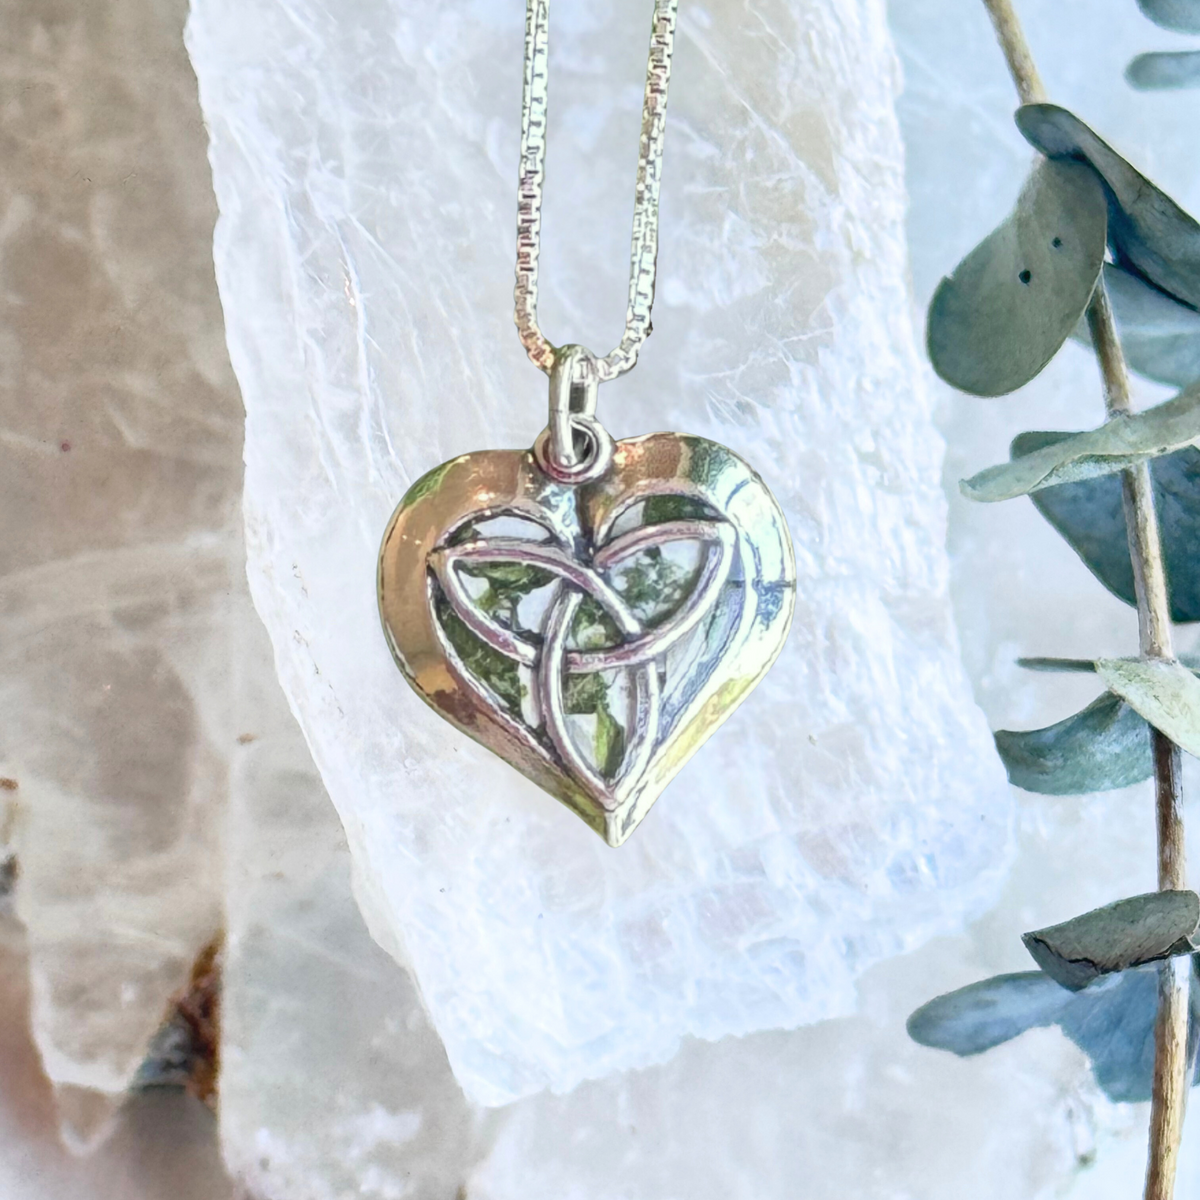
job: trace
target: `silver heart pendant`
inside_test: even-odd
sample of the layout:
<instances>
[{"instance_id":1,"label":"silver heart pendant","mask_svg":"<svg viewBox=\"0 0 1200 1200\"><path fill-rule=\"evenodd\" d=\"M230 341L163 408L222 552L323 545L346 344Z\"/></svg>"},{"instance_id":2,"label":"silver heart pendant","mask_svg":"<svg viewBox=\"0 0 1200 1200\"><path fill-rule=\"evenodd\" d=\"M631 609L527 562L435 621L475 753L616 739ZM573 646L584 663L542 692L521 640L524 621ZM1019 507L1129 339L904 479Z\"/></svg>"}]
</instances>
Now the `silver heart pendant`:
<instances>
[{"instance_id":1,"label":"silver heart pendant","mask_svg":"<svg viewBox=\"0 0 1200 1200\"><path fill-rule=\"evenodd\" d=\"M417 481L398 505L382 541L378 579L381 619L395 658L412 687L440 714L568 806L615 847L626 839L677 772L741 702L777 657L790 627L796 596L792 546L781 510L760 477L731 450L700 437L661 433L606 445L602 461L576 479L546 464L543 435L534 451L482 451L448 461Z\"/></svg>"}]
</instances>

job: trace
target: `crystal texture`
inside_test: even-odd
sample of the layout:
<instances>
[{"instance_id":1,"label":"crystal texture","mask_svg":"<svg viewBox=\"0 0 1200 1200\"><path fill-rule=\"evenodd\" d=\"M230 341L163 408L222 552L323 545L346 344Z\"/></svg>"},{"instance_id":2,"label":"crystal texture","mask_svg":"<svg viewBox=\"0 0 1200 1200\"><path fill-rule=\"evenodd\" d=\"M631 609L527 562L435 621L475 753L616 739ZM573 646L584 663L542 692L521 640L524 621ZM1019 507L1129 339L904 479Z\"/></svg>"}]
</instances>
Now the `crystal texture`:
<instances>
[{"instance_id":1,"label":"crystal texture","mask_svg":"<svg viewBox=\"0 0 1200 1200\"><path fill-rule=\"evenodd\" d=\"M160 1090L132 1098L112 1121L113 1128L104 1145L85 1159L69 1152L57 1135L61 1109L29 1033L30 990L28 940L20 926L0 902L0 1195L13 1200L234 1200L234 1186L224 1172L216 1140L214 1115L199 1101L177 1090Z\"/></svg>"},{"instance_id":2,"label":"crystal texture","mask_svg":"<svg viewBox=\"0 0 1200 1200\"><path fill-rule=\"evenodd\" d=\"M244 627L237 667L237 707L245 738L232 763L228 833L228 931L224 967L220 1120L222 1148L231 1173L258 1200L326 1200L407 1195L453 1197L473 1152L476 1119L450 1072L444 1049L423 1012L412 979L369 936L351 893L349 856L341 826L275 678L268 636L257 619Z\"/></svg>"},{"instance_id":3,"label":"crystal texture","mask_svg":"<svg viewBox=\"0 0 1200 1200\"><path fill-rule=\"evenodd\" d=\"M893 108L898 76L881 2L767 0L750 19L734 0L686 8L681 16L667 139L657 328L636 372L601 390L600 414L615 437L672 427L724 442L755 464L784 507L796 545L799 585L795 628L775 670L670 788L628 845L614 853L569 814L429 712L396 672L380 631L373 590L377 545L392 508L411 482L444 459L476 448L528 446L545 421L545 380L525 361L510 324L523 14L511 0L381 5L360 0L194 0L187 41L201 86L219 207L216 259L231 355L247 407L245 507L252 594L271 635L282 683L348 834L363 909L375 938L411 967L456 1076L471 1099L489 1105L668 1059L686 1034L705 1039L799 1025L852 1011L857 977L873 963L951 929L993 895L1009 846L1010 795L961 665L948 602L939 440L921 374L907 291L902 150ZM542 322L550 338L609 349L625 307L628 231L649 6L623 0L609 5L561 5L554 15Z\"/></svg>"},{"instance_id":4,"label":"crystal texture","mask_svg":"<svg viewBox=\"0 0 1200 1200\"><path fill-rule=\"evenodd\" d=\"M496 1110L481 1110L462 1095L409 974L372 942L353 903L350 852L278 689L263 685L255 664L269 653L250 642L238 659L248 678L241 695L254 736L234 762L229 833L229 933L225 977L221 1142L231 1175L256 1200L389 1200L393 1198L509 1200L576 1195L603 1200L655 1200L678 1194L701 1200L920 1196L954 1200L970 1179L980 1200L1030 1196L1067 1178L1093 1131L1059 1112L1060 1079L1080 1076L1080 1055L1046 1030L972 1064L916 1046L905 1035L904 1017L951 974L972 968L942 940L872 970L859 985L860 1014L787 1033L772 1032L708 1043L689 1039L669 1064L584 1084L566 1096L535 1096Z\"/></svg>"},{"instance_id":5,"label":"crystal texture","mask_svg":"<svg viewBox=\"0 0 1200 1200\"><path fill-rule=\"evenodd\" d=\"M487 1115L472 1109L473 1139L464 1138L447 1062L431 1048L429 1023L406 975L370 942L350 911L349 864L332 810L324 808L302 746L264 692L249 729L258 732L234 772L222 1138L227 1159L257 1200L342 1200L403 1195L412 1169L411 1195L499 1200L584 1195L602 1200L656 1200L679 1193L697 1197L924 1197L1023 1200L1053 1195L1108 1200L1135 1194L1143 1175L1146 1108L1110 1105L1095 1086L1083 1056L1057 1031L1037 1030L980 1058L964 1061L911 1044L904 1031L905 1015L931 996L993 973L1032 966L1016 934L1153 884L1152 808L1145 790L1077 801L1022 797L1018 858L997 906L962 932L870 970L858 985L859 1014L787 1034L769 1033L711 1044L688 1041L672 1063L584 1085L566 1097L537 1097ZM899 104L909 158L911 261L922 309L939 277L1009 209L1029 157L1010 131L1011 90L982 7L945 0L902 0L891 14L908 84ZM1132 647L1131 611L1109 598L1024 500L985 508L952 500L955 595L973 681L996 723L1043 724L1080 707L1095 692L1095 680L1023 674L1011 665L1019 653L1116 653ZM1187 114L1139 108L1120 92L1120 66L1147 26L1132 6L1106 14L1099 59L1080 58L1083 2L1021 5L1057 96L1067 103L1098 107L1131 139L1140 123L1171 118L1152 144L1160 170L1167 145L1185 146ZM948 485L1001 457L1010 434L1041 424L1082 427L1095 420L1099 385L1086 356L1075 355L1048 393L1041 382L1001 407L939 390L952 461ZM1200 1195L1199 1126L1188 1124L1177 1196ZM426 1124L445 1131L447 1154L439 1160L418 1132ZM1181 153L1168 185L1186 195L1190 161ZM955 811L967 793L943 801Z\"/></svg>"},{"instance_id":6,"label":"crystal texture","mask_svg":"<svg viewBox=\"0 0 1200 1200\"><path fill-rule=\"evenodd\" d=\"M0 804L12 810L0 829L20 864L13 905L26 933L33 1033L71 1144L82 1149L102 1136L173 994L221 922L220 832L228 750L226 596L241 571L237 513L242 412L224 348L208 244L214 217L195 90L179 35L183 4L115 0L102 6L30 3L10 7L0 34L7 162L0 190L0 507L5 521L0 547Z\"/></svg>"}]
</instances>

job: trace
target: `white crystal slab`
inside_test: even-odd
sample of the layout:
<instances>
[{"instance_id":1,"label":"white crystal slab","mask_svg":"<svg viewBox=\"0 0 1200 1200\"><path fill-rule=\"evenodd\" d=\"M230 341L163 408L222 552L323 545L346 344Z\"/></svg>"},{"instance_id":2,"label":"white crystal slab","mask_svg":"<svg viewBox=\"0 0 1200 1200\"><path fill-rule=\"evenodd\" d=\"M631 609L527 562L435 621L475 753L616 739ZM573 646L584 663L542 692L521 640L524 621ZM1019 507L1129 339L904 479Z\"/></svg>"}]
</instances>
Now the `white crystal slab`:
<instances>
[{"instance_id":1,"label":"white crystal slab","mask_svg":"<svg viewBox=\"0 0 1200 1200\"><path fill-rule=\"evenodd\" d=\"M944 939L876 969L859 985L862 1013L811 1028L705 1042L689 1040L668 1064L584 1084L565 1096L537 1095L498 1110L481 1111L463 1096L410 977L369 938L350 892L350 860L338 823L269 668L265 633L245 627L238 655L237 725L253 735L234 755L229 826L229 926L222 999L221 1144L235 1183L259 1200L357 1200L361 1197L468 1195L479 1200L660 1200L664 1197L840 1200L845 1196L907 1195L956 1200L971 1179L980 1200L1030 1196L1028 1184L1061 1179L1075 1166L1082 1142L1046 1130L1043 1115L1063 1094L1062 1078L1080 1074L1079 1053L1054 1031L1040 1030L990 1057L983 1084L971 1065L916 1045L903 1030L906 1013L951 973L972 965Z\"/></svg>"},{"instance_id":2,"label":"white crystal slab","mask_svg":"<svg viewBox=\"0 0 1200 1200\"><path fill-rule=\"evenodd\" d=\"M189 29L222 215L215 248L231 353L247 406L246 518L252 593L273 639L280 677L348 834L365 914L376 938L410 963L457 1077L472 1099L489 1105L668 1058L686 1034L708 1039L812 1022L853 1008L855 978L871 963L953 927L992 892L1007 849L1008 790L959 662L947 596L940 443L923 389L905 282L902 158L893 108L896 73L881 4L765 2L751 19L731 0L683 11L668 136L657 331L635 373L601 392L601 414L617 437L670 426L723 441L754 463L783 503L797 548L799 595L794 633L773 673L664 796L628 846L614 853L558 805L429 713L395 671L378 625L373 584L377 543L393 505L413 479L449 456L485 446L527 446L545 421L545 380L522 358L510 317L522 7L516 0L383 5L362 0L196 0ZM543 318L549 337L609 348L624 312L626 247L649 6L624 0L600 10L561 4L555 12Z\"/></svg>"}]
</instances>

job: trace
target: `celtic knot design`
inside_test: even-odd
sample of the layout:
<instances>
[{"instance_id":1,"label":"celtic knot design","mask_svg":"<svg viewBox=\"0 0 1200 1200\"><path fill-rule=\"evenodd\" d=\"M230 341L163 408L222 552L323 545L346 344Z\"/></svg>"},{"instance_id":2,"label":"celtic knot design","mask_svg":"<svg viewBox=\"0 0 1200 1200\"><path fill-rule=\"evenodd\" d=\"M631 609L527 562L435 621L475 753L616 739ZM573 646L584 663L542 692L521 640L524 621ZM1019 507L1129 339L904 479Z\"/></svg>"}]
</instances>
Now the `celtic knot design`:
<instances>
[{"instance_id":1,"label":"celtic knot design","mask_svg":"<svg viewBox=\"0 0 1200 1200\"><path fill-rule=\"evenodd\" d=\"M605 807L614 810L647 769L660 738L666 655L706 621L731 574L737 539L731 523L716 517L694 517L641 525L581 554L541 526L546 539L477 535L474 525L509 515L529 524L529 514L489 512L458 526L468 534L463 540L448 538L426 560L439 588L431 589L430 601L446 654L456 672L498 719L519 727L528 742L542 730L565 769ZM617 761L606 766L584 754L569 724L572 690L603 672L624 672L627 718L621 728ZM613 580L623 569L680 541L699 545L701 560L688 589L659 621L647 620ZM514 618L506 622L472 593L468 579L524 578L527 590L551 590L535 629L526 629ZM519 685L505 703L494 680L468 662L438 617L439 592L452 615L500 663L514 673ZM580 639L579 627L584 616L608 630L604 638Z\"/></svg>"}]
</instances>

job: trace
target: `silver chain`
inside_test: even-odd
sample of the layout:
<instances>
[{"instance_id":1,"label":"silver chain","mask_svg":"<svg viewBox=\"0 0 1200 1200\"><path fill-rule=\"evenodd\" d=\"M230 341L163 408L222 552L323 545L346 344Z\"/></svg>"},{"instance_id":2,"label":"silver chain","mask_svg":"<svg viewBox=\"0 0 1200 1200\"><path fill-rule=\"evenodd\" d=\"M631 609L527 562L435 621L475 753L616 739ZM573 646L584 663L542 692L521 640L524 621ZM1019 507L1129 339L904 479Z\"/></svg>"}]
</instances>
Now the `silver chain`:
<instances>
[{"instance_id":1,"label":"silver chain","mask_svg":"<svg viewBox=\"0 0 1200 1200\"><path fill-rule=\"evenodd\" d=\"M635 365L641 345L651 331L651 310L655 291L659 198L667 96L679 0L655 0L645 89L634 205L629 293L625 330L619 345L602 359L575 356L583 376L590 375L597 383L612 380ZM537 320L538 268L546 144L548 77L548 0L527 0L521 154L518 205L515 317L520 339L533 363L549 374L554 370L557 352L540 330Z\"/></svg>"}]
</instances>

